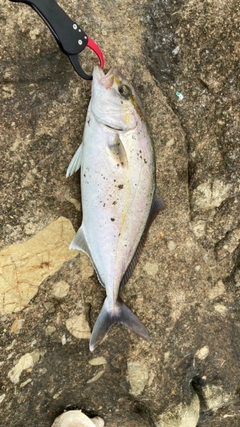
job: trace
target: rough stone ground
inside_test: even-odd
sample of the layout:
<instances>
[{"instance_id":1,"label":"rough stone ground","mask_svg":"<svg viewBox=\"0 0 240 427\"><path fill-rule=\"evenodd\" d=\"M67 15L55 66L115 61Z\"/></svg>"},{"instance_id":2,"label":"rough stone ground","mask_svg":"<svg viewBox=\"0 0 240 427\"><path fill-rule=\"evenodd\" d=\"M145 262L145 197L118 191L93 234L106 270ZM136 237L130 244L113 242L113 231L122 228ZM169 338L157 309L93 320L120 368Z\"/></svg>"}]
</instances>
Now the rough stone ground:
<instances>
[{"instance_id":1,"label":"rough stone ground","mask_svg":"<svg viewBox=\"0 0 240 427\"><path fill-rule=\"evenodd\" d=\"M28 6L1 0L1 134L0 185L1 197L0 220L0 298L1 326L0 425L14 427L50 427L54 420L64 409L77 408L92 416L98 415L104 418L106 427L236 427L240 425L240 280L239 171L240 161L239 128L239 2L235 0L188 0L184 1L154 0L101 2L97 0L59 1L61 5L102 48L106 58L106 68L116 64L133 83L143 100L155 144L157 168L157 183L168 207L154 222L134 273L123 293L123 298L151 332L151 343L146 343L120 326L113 327L106 341L91 355L88 349L90 331L103 302L104 294L86 257L67 250L70 239L81 223L79 175L65 180L66 168L81 139L90 92L90 84L79 78L42 21ZM83 66L93 57L84 53ZM176 91L183 93L183 100L178 99Z\"/></svg>"}]
</instances>

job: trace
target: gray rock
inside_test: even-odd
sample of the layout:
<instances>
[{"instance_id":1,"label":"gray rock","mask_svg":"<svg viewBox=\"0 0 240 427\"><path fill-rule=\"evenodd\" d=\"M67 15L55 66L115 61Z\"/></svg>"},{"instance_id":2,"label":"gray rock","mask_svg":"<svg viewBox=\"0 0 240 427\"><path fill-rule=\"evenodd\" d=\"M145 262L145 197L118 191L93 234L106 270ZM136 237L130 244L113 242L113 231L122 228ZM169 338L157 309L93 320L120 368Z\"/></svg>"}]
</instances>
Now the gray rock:
<instances>
[{"instance_id":1,"label":"gray rock","mask_svg":"<svg viewBox=\"0 0 240 427\"><path fill-rule=\"evenodd\" d=\"M158 187L166 202L166 209L153 223L132 278L122 292L123 299L149 329L151 342L145 343L121 326L114 326L94 357L107 362L101 368L89 364L93 357L88 351L88 339L79 339L66 328L67 319L80 319L83 312L87 335L102 305L104 294L88 261L84 256L64 258L57 269L48 274L48 259L37 263L40 279L35 287L33 270L30 265L31 280L26 279L24 287L18 286L19 278L10 254L4 273L12 270L20 313L4 312L1 318L1 365L0 424L16 427L23 425L49 427L64 409L81 409L92 415L98 415L111 427L144 427L164 424L205 427L239 427L239 422L240 284L239 263L239 172L240 168L239 119L239 2L232 0L225 2L188 0L181 2L154 0L102 2L95 0L79 3L62 0L60 4L101 47L106 57L106 68L116 64L132 82L143 101L155 145ZM90 95L90 83L80 79L40 18L26 5L4 1L1 13L1 105L0 141L1 155L0 263L4 251L32 238L60 217L67 218L76 230L81 222L81 212L78 175L66 180L65 173L69 162L81 139ZM24 355L31 355L42 354L36 363L29 359L19 375L21 382L12 382L8 374ZM85 52L81 57L83 68L90 72L94 58ZM32 292L29 299L19 291L26 287ZM60 293L56 291L58 283L69 284ZM182 93L184 98L179 102L176 92ZM103 371L93 383L86 383ZM3 269L0 265L0 284L3 277ZM129 363L136 368L133 376ZM195 373L188 370L194 364ZM204 347L209 353L199 352Z\"/></svg>"}]
</instances>

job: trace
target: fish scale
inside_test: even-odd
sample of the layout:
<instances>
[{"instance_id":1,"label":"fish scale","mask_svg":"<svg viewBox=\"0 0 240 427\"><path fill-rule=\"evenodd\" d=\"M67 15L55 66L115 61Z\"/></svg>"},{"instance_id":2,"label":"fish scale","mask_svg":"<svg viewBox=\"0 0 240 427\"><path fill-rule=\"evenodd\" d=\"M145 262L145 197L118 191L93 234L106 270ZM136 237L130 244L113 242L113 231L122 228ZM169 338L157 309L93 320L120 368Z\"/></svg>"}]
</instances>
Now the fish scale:
<instances>
[{"instance_id":1,"label":"fish scale","mask_svg":"<svg viewBox=\"0 0 240 427\"><path fill-rule=\"evenodd\" d=\"M92 94L88 109L82 144L77 151L70 164L67 172L67 176L71 175L81 167L81 192L83 217L82 224L70 246L72 248L84 251L91 259L100 282L106 288L106 298L93 330L90 342L91 352L101 342L113 323L122 323L139 335L148 340L149 336L147 330L123 302L119 295L120 288L124 286L132 273L141 244L152 221L158 212L165 207L163 200L156 190L155 177L155 163L153 146L147 128L142 111L142 106L133 88L121 74L114 68L105 75L100 67L95 67L93 74Z\"/></svg>"}]
</instances>

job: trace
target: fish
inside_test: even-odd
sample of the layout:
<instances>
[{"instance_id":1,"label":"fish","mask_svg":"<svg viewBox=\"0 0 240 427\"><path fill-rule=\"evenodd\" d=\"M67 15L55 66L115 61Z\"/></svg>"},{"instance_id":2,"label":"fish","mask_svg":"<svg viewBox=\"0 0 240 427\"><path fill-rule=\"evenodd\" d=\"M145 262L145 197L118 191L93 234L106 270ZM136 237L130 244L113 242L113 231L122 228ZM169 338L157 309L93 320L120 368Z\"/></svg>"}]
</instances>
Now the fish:
<instances>
[{"instance_id":1,"label":"fish","mask_svg":"<svg viewBox=\"0 0 240 427\"><path fill-rule=\"evenodd\" d=\"M160 211L164 209L164 202L156 186L156 171L154 149L145 117L142 104L132 85L121 73L116 67L112 67L106 74L99 66L95 66L93 72L92 90L86 118L82 142L70 162L66 175L68 177L80 169L82 220L82 224L70 245L70 249L77 249L88 255L91 260L99 281L106 291L106 297L99 315L92 330L89 347L91 352L100 344L111 327L115 323L121 323L144 339L149 340L149 334L147 330L134 313L125 305L120 296L120 292L128 281L134 269L140 251L151 223Z\"/></svg>"}]
</instances>

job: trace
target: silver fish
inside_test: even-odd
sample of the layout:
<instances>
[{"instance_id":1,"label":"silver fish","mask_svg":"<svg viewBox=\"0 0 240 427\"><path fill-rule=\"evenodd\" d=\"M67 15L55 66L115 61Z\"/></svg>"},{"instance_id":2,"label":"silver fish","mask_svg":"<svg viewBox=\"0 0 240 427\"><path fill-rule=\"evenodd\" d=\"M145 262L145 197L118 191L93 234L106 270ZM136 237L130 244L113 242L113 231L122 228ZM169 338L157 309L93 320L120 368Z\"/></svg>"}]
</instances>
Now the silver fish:
<instances>
[{"instance_id":1,"label":"silver fish","mask_svg":"<svg viewBox=\"0 0 240 427\"><path fill-rule=\"evenodd\" d=\"M146 329L120 298L119 293L128 280L134 268L138 254L147 231L153 220L160 210L164 209L164 201L156 189L155 178L155 162L153 146L150 138L145 120L141 103L133 88L116 68L111 68L106 75L100 67L96 66L93 73L92 94L88 109L82 142L74 156L67 170L67 176L71 175L81 167L81 192L83 219L82 223L69 248L81 250L86 253L90 258L96 271L99 281L106 290L106 298L93 329L90 341L90 350L93 351L101 342L112 325L117 322L126 326L144 339L149 340L149 335Z\"/></svg>"}]
</instances>

